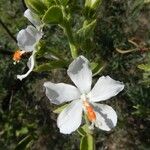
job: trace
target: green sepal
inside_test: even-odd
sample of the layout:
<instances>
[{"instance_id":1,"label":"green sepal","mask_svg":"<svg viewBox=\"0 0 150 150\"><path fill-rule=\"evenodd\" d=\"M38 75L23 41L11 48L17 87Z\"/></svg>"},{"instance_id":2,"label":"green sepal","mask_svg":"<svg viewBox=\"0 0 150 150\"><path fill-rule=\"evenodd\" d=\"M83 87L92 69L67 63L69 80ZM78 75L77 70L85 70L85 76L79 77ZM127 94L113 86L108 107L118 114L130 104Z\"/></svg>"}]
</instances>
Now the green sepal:
<instances>
[{"instance_id":1,"label":"green sepal","mask_svg":"<svg viewBox=\"0 0 150 150\"><path fill-rule=\"evenodd\" d=\"M25 3L28 8L35 13L39 15L43 15L47 9L47 6L44 4L42 0L25 0Z\"/></svg>"},{"instance_id":2,"label":"green sepal","mask_svg":"<svg viewBox=\"0 0 150 150\"><path fill-rule=\"evenodd\" d=\"M64 68L68 66L68 62L67 62L63 60L51 60L50 62L42 64L42 65L37 66L34 70L36 72L49 71L53 69Z\"/></svg>"},{"instance_id":3,"label":"green sepal","mask_svg":"<svg viewBox=\"0 0 150 150\"><path fill-rule=\"evenodd\" d=\"M63 21L63 16L62 9L58 6L55 5L55 6L50 7L46 12L42 19L43 22L47 24L61 24Z\"/></svg>"},{"instance_id":4,"label":"green sepal","mask_svg":"<svg viewBox=\"0 0 150 150\"><path fill-rule=\"evenodd\" d=\"M82 136L83 134L84 136L88 134L93 134L93 131L88 128L90 127L86 124L85 124L79 128L78 130L79 134L80 132Z\"/></svg>"},{"instance_id":5,"label":"green sepal","mask_svg":"<svg viewBox=\"0 0 150 150\"><path fill-rule=\"evenodd\" d=\"M62 110L66 108L69 104L65 104L61 106L53 111L53 112L57 114L61 113Z\"/></svg>"},{"instance_id":6,"label":"green sepal","mask_svg":"<svg viewBox=\"0 0 150 150\"><path fill-rule=\"evenodd\" d=\"M82 136L86 136L86 135L88 132L88 128L86 124L82 126L78 129L78 133Z\"/></svg>"}]
</instances>

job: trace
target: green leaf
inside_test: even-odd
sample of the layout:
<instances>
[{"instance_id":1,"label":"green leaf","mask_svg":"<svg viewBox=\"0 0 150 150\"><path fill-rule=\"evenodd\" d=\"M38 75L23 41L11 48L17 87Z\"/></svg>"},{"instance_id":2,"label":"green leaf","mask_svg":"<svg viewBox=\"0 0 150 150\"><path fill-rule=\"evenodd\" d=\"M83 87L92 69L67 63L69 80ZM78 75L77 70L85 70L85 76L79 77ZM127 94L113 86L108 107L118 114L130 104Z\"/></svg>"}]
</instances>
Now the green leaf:
<instances>
[{"instance_id":1,"label":"green leaf","mask_svg":"<svg viewBox=\"0 0 150 150\"><path fill-rule=\"evenodd\" d=\"M65 104L61 106L53 111L54 113L58 114L65 108L70 104Z\"/></svg>"},{"instance_id":2,"label":"green leaf","mask_svg":"<svg viewBox=\"0 0 150 150\"><path fill-rule=\"evenodd\" d=\"M150 64L140 64L142 65L138 65L138 68L145 71L150 71Z\"/></svg>"},{"instance_id":3,"label":"green leaf","mask_svg":"<svg viewBox=\"0 0 150 150\"><path fill-rule=\"evenodd\" d=\"M139 15L140 10L143 8L144 2L143 0L137 0L132 3L131 12L131 16L130 17L134 18Z\"/></svg>"},{"instance_id":4,"label":"green leaf","mask_svg":"<svg viewBox=\"0 0 150 150\"><path fill-rule=\"evenodd\" d=\"M20 141L15 148L15 150L25 150L33 140L33 138L29 135L27 136Z\"/></svg>"},{"instance_id":5,"label":"green leaf","mask_svg":"<svg viewBox=\"0 0 150 150\"><path fill-rule=\"evenodd\" d=\"M41 15L43 15L47 9L47 7L43 2L42 0L25 0L25 3L29 9L30 9L35 13Z\"/></svg>"},{"instance_id":6,"label":"green leaf","mask_svg":"<svg viewBox=\"0 0 150 150\"><path fill-rule=\"evenodd\" d=\"M77 36L81 41L91 37L93 33L96 23L96 20L93 20L93 21L89 23L84 25L84 27L82 27L79 31L78 29Z\"/></svg>"},{"instance_id":7,"label":"green leaf","mask_svg":"<svg viewBox=\"0 0 150 150\"><path fill-rule=\"evenodd\" d=\"M58 6L53 6L49 8L46 12L42 19L44 23L49 24L61 24L63 20L63 16L62 9Z\"/></svg>"},{"instance_id":8,"label":"green leaf","mask_svg":"<svg viewBox=\"0 0 150 150\"><path fill-rule=\"evenodd\" d=\"M64 61L60 60L55 60L51 61L47 63L45 63L36 67L34 70L36 72L49 71L53 69L63 68L68 66L68 63Z\"/></svg>"},{"instance_id":9,"label":"green leaf","mask_svg":"<svg viewBox=\"0 0 150 150\"><path fill-rule=\"evenodd\" d=\"M94 145L93 136L89 134L87 135L82 137L80 143L80 150L94 150Z\"/></svg>"}]
</instances>

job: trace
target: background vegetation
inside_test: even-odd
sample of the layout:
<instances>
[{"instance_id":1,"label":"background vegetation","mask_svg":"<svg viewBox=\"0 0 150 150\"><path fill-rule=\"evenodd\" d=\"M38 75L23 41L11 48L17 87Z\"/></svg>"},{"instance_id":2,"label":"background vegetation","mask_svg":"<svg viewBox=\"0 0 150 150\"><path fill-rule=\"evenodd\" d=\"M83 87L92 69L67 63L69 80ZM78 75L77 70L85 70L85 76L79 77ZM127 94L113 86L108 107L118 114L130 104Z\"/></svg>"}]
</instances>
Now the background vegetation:
<instances>
[{"instance_id":1,"label":"background vegetation","mask_svg":"<svg viewBox=\"0 0 150 150\"><path fill-rule=\"evenodd\" d=\"M41 50L42 56L38 54L37 61L37 65L33 73L21 82L16 79L16 75L27 71L26 64L28 58L27 54L20 63L16 65L13 64L12 56L14 51L18 48L15 39L18 31L27 26L27 20L22 16L26 8L22 0L0 0L0 67L1 72L0 75L0 150L24 149L41 150L57 149L68 150L75 150L79 149L79 136L75 133L69 136L60 134L56 125L56 115L52 112L56 107L51 105L44 94L42 85L45 81L50 80L56 82L71 82L66 75L67 64L72 61L70 56L67 52L69 48L66 37L62 34L62 30L56 26L48 26L44 28L46 33L41 44ZM105 64L105 68L95 76L95 79L102 75L109 74L112 78L125 82L125 90L110 102L108 102L117 112L119 120L116 128L109 132L97 131L96 140L96 146L98 150L148 150L150 147L150 130L149 126L150 122L150 40L150 0L103 0L101 5L98 10L97 24L94 32L93 39L89 39L89 45L84 45L84 40L82 46L80 53L84 54L90 60L95 59L100 64ZM69 1L72 5L74 33L80 26L83 19L81 16L83 12L82 7L84 1L76 0ZM49 60L52 59L46 51L59 57L63 63L63 69L59 69L59 66L53 62L50 65ZM44 62L48 63L47 67L39 66ZM90 54L85 52L84 49L88 50ZM56 65L58 69L53 69Z\"/></svg>"}]
</instances>

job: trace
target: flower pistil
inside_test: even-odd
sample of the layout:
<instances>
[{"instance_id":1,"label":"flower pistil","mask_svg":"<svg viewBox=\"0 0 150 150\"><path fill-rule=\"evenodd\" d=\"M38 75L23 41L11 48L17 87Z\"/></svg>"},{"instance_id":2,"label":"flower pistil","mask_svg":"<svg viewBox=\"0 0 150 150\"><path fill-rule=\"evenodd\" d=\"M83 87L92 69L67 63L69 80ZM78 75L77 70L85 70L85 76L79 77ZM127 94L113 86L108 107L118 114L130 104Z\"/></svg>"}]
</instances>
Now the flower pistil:
<instances>
[{"instance_id":1,"label":"flower pistil","mask_svg":"<svg viewBox=\"0 0 150 150\"><path fill-rule=\"evenodd\" d=\"M92 122L96 120L96 115L92 106L85 100L83 102L84 107L85 107L88 119L88 120Z\"/></svg>"},{"instance_id":2,"label":"flower pistil","mask_svg":"<svg viewBox=\"0 0 150 150\"><path fill-rule=\"evenodd\" d=\"M22 56L25 52L26 51L16 50L13 55L13 59L15 64L19 62L20 61Z\"/></svg>"}]
</instances>

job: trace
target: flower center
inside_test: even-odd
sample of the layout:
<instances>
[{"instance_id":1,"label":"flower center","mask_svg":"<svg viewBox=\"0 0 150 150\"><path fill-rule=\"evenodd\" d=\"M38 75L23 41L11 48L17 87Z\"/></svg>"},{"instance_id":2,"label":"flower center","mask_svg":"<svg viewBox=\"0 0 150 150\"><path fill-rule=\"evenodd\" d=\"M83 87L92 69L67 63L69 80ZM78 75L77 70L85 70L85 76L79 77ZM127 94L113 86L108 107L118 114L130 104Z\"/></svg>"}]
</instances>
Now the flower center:
<instances>
[{"instance_id":1,"label":"flower center","mask_svg":"<svg viewBox=\"0 0 150 150\"><path fill-rule=\"evenodd\" d=\"M85 107L88 119L88 120L92 122L96 120L96 115L93 108L87 101L88 100L84 100L83 103L84 107Z\"/></svg>"},{"instance_id":2,"label":"flower center","mask_svg":"<svg viewBox=\"0 0 150 150\"><path fill-rule=\"evenodd\" d=\"M21 58L21 56L26 52L24 51L19 50L15 51L15 52L13 56L13 59L15 62L19 62Z\"/></svg>"}]
</instances>

